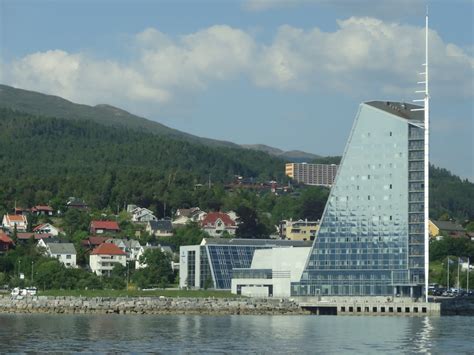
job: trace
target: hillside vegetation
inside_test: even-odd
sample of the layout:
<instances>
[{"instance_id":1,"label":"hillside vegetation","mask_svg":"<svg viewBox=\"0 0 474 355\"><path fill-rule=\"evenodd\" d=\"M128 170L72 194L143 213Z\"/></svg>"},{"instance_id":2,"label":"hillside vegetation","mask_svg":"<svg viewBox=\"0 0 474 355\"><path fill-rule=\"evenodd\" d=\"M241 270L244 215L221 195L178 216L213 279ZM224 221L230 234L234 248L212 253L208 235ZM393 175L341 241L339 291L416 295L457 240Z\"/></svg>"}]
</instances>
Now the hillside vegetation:
<instances>
[{"instance_id":1,"label":"hillside vegetation","mask_svg":"<svg viewBox=\"0 0 474 355\"><path fill-rule=\"evenodd\" d=\"M0 140L2 148L0 152L0 202L4 210L12 208L15 203L27 206L59 199L63 202L70 196L82 197L92 206L98 208L123 206L125 202L148 206L161 201L180 207L195 203L195 184L206 184L211 177L213 184L229 181L237 174L262 179L283 179L283 161L263 153L239 148L213 147L126 129L118 127L107 127L87 120L68 120L35 116L0 108Z\"/></svg>"}]
</instances>

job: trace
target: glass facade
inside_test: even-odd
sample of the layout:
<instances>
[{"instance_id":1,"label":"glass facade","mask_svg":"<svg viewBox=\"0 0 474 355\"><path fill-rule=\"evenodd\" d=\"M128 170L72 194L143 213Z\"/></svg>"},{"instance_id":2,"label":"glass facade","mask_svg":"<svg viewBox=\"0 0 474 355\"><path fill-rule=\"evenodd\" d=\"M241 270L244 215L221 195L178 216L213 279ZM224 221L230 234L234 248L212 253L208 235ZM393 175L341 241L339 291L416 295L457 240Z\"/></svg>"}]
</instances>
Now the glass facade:
<instances>
[{"instance_id":1,"label":"glass facade","mask_svg":"<svg viewBox=\"0 0 474 355\"><path fill-rule=\"evenodd\" d=\"M266 249L271 248L271 246L241 245L208 245L206 247L215 284L215 288L220 289L230 289L231 287L232 272L233 268L250 268L255 249Z\"/></svg>"},{"instance_id":2,"label":"glass facade","mask_svg":"<svg viewBox=\"0 0 474 355\"><path fill-rule=\"evenodd\" d=\"M410 111L413 105L385 102L369 102L361 105L349 138L338 173L327 203L315 241L300 282L292 284L292 295L332 295L355 296L378 295L401 295L420 296L424 275L423 252L424 248L423 229L423 140L422 115Z\"/></svg>"}]
</instances>

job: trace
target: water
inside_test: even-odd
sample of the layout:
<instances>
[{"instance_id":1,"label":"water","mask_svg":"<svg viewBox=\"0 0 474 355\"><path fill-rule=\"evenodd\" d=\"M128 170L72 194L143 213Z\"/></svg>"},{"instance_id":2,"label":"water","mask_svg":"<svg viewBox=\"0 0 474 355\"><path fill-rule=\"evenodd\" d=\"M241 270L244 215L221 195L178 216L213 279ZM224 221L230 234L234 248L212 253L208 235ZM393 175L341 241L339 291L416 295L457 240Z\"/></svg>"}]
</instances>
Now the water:
<instances>
[{"instance_id":1,"label":"water","mask_svg":"<svg viewBox=\"0 0 474 355\"><path fill-rule=\"evenodd\" d=\"M474 317L391 317L339 316L189 316L185 315L167 316L103 315L42 315L0 314L0 352L96 352L214 353L271 353L280 354L355 353L362 354L375 353L379 354L396 353L474 353Z\"/></svg>"}]
</instances>

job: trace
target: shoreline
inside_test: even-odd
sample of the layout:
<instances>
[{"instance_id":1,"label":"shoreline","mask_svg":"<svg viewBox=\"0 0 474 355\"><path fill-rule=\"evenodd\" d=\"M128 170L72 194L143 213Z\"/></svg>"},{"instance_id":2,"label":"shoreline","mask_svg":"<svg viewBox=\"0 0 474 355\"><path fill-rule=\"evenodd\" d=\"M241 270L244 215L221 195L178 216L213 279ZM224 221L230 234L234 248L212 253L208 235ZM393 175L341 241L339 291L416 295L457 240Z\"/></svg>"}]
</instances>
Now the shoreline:
<instances>
[{"instance_id":1,"label":"shoreline","mask_svg":"<svg viewBox=\"0 0 474 355\"><path fill-rule=\"evenodd\" d=\"M27 314L126 314L149 315L310 315L315 313L301 303L294 300L265 298L260 299L250 298L225 298L159 297L88 297L66 296L29 296L22 299L14 299L9 296L0 296L0 314L22 313ZM455 315L468 316L474 316L474 299L455 299L440 301L441 311L438 315L445 316ZM343 313L339 315L347 315L360 316L369 314L353 314ZM404 316L401 314L389 316Z\"/></svg>"}]
</instances>

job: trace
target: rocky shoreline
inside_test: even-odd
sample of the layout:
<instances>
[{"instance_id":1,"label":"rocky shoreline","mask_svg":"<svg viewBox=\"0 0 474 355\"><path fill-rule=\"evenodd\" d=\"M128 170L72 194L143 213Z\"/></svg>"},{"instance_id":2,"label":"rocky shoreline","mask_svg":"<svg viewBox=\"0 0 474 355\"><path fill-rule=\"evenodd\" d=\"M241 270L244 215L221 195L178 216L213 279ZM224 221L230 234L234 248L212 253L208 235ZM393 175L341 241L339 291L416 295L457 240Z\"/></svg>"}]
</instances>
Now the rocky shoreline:
<instances>
[{"instance_id":1,"label":"rocky shoreline","mask_svg":"<svg viewBox=\"0 0 474 355\"><path fill-rule=\"evenodd\" d=\"M56 297L40 296L26 297L22 299L14 299L6 296L0 298L0 313L33 313L66 314L157 314L162 315L173 314L237 315L300 315L311 314L307 310L302 310L296 302L281 299L207 298L165 298L161 297L111 298L98 297L94 298L78 297Z\"/></svg>"}]
</instances>

